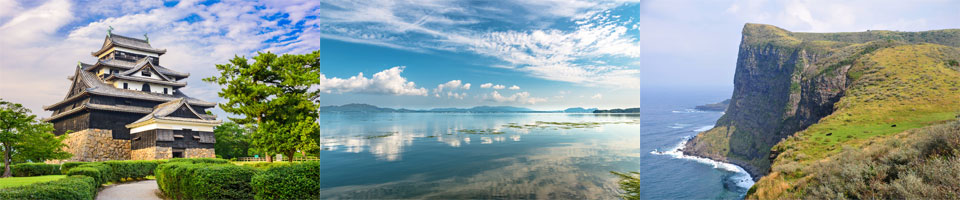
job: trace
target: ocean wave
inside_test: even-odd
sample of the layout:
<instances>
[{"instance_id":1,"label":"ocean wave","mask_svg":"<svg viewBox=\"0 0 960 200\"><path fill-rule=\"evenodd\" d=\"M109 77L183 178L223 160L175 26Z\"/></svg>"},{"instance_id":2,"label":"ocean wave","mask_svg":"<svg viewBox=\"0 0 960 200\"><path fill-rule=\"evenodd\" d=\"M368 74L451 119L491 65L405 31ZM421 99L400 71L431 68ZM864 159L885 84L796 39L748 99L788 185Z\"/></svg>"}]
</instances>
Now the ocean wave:
<instances>
[{"instance_id":1,"label":"ocean wave","mask_svg":"<svg viewBox=\"0 0 960 200\"><path fill-rule=\"evenodd\" d=\"M683 110L675 110L670 112L675 113L701 113L705 111L702 111L694 109L685 109Z\"/></svg>"},{"instance_id":2,"label":"ocean wave","mask_svg":"<svg viewBox=\"0 0 960 200\"><path fill-rule=\"evenodd\" d=\"M690 126L690 124L674 123L674 124L670 126L670 128L677 129L684 128Z\"/></svg>"},{"instance_id":3,"label":"ocean wave","mask_svg":"<svg viewBox=\"0 0 960 200\"><path fill-rule=\"evenodd\" d=\"M746 189L749 189L755 183L749 173L740 166L732 164L713 160L706 158L694 156L686 155L683 154L682 150L685 145L691 138L691 136L684 136L682 141L672 148L666 151L653 150L650 153L654 155L666 155L678 159L691 160L700 163L713 166L714 168L735 173L734 175L729 177L731 182L735 183L739 187Z\"/></svg>"},{"instance_id":4,"label":"ocean wave","mask_svg":"<svg viewBox=\"0 0 960 200\"><path fill-rule=\"evenodd\" d=\"M694 130L694 132L699 132L697 133L709 130L713 128L715 126L713 125L706 125L708 126L703 126L699 128Z\"/></svg>"}]
</instances>

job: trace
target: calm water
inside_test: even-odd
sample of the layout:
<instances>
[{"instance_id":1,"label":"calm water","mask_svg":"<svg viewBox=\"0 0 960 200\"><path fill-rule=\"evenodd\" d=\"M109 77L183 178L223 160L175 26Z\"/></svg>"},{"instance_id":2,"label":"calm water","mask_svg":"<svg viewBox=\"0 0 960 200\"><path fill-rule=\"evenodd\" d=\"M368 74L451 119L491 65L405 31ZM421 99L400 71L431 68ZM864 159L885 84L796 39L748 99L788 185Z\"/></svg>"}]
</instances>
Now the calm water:
<instances>
[{"instance_id":1,"label":"calm water","mask_svg":"<svg viewBox=\"0 0 960 200\"><path fill-rule=\"evenodd\" d=\"M321 168L321 194L324 199L371 198L483 198L589 199L617 199L617 178L608 171L637 171L641 173L644 199L721 199L740 198L752 182L743 173L735 173L736 167L703 160L689 159L668 152L679 143L712 125L723 114L719 112L698 112L687 109L697 104L643 105L642 114L622 115L567 114L558 113L540 114L502 113L479 114L457 113L431 113L321 114L322 137ZM539 122L600 122L595 126L551 126L516 128L509 125L522 126ZM471 130L488 129L501 134L468 134ZM659 149L668 153L660 154L654 151Z\"/></svg>"}]
</instances>

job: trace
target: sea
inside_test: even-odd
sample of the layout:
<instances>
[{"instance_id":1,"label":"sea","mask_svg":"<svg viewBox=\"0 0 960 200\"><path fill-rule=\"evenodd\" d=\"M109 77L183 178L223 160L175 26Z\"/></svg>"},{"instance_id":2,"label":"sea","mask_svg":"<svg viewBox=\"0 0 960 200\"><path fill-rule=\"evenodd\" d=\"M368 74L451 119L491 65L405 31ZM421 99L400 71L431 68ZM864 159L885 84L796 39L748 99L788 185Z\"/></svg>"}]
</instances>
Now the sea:
<instances>
[{"instance_id":1,"label":"sea","mask_svg":"<svg viewBox=\"0 0 960 200\"><path fill-rule=\"evenodd\" d=\"M321 198L328 199L618 199L620 194L618 177L610 172L638 172L641 184L640 197L644 199L742 199L753 181L743 169L735 165L684 155L678 150L684 143L699 132L710 129L723 113L693 110L694 106L724 100L723 94L666 98L646 97L641 103L641 114L553 113L322 113L320 117L321 130Z\"/></svg>"}]
</instances>

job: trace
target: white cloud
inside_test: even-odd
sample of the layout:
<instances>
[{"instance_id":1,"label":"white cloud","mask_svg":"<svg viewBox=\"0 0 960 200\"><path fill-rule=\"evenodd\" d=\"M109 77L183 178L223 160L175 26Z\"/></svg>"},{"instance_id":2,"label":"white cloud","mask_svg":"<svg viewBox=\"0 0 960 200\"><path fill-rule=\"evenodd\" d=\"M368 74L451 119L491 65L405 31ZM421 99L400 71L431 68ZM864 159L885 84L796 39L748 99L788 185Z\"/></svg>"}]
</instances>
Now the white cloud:
<instances>
[{"instance_id":1,"label":"white cloud","mask_svg":"<svg viewBox=\"0 0 960 200\"><path fill-rule=\"evenodd\" d=\"M518 90L521 88L516 85L514 85L510 87L507 89L514 90Z\"/></svg>"},{"instance_id":2,"label":"white cloud","mask_svg":"<svg viewBox=\"0 0 960 200\"><path fill-rule=\"evenodd\" d=\"M64 0L53 0L37 4L17 4L4 0L0 0L0 73L0 96L7 100L23 103L41 117L50 116L40 107L60 101L71 83L63 78L71 74L77 62L93 63L96 59L88 53L100 48L109 25L115 27L114 34L139 37L148 32L152 47L167 49L167 53L160 57L161 65L175 70L192 74L186 81L190 85L180 90L193 97L210 101L221 101L217 94L218 86L200 81L217 73L214 64L223 64L236 55L250 57L258 51L270 51L277 54L310 52L319 49L317 26L295 18L295 7L310 6L310 2L263 2L241 1L218 2L210 5L203 5L195 1L182 1L172 7L164 7L161 1L155 0L130 2L114 0L69 2ZM291 28L297 22L305 25L302 31ZM291 20L289 24L279 25L280 20ZM279 38L285 42L267 41ZM305 8L305 13L318 11ZM23 87L27 83L34 87ZM78 21L87 23L71 24Z\"/></svg>"},{"instance_id":3,"label":"white cloud","mask_svg":"<svg viewBox=\"0 0 960 200\"><path fill-rule=\"evenodd\" d=\"M449 98L463 99L466 95L466 93L458 93L454 90L469 90L472 84L468 83L462 84L462 80L452 80L448 82L443 84L439 84L436 89L433 90L435 97L441 97L444 90L449 90L445 95Z\"/></svg>"},{"instance_id":4,"label":"white cloud","mask_svg":"<svg viewBox=\"0 0 960 200\"><path fill-rule=\"evenodd\" d=\"M590 98L593 99L602 99L603 95L599 93L598 93L594 95Z\"/></svg>"},{"instance_id":5,"label":"white cloud","mask_svg":"<svg viewBox=\"0 0 960 200\"><path fill-rule=\"evenodd\" d=\"M510 96L503 96L497 91L493 91L488 95L484 95L484 99L497 102L517 103L526 104L535 104L541 102L545 102L546 100L545 98L541 98L531 97L528 92L522 92L516 93Z\"/></svg>"},{"instance_id":6,"label":"white cloud","mask_svg":"<svg viewBox=\"0 0 960 200\"><path fill-rule=\"evenodd\" d=\"M485 84L481 84L481 88L490 88L494 85L491 83L483 83Z\"/></svg>"},{"instance_id":7,"label":"white cloud","mask_svg":"<svg viewBox=\"0 0 960 200\"><path fill-rule=\"evenodd\" d=\"M400 75L405 68L402 66L397 66L374 74L372 78L366 78L360 73L347 79L334 78L326 78L324 74L320 74L320 83L319 90L323 92L330 93L335 90L341 93L348 92L352 92L376 94L401 95L405 95L426 96L428 91L424 88L417 88L414 82L410 81Z\"/></svg>"},{"instance_id":8,"label":"white cloud","mask_svg":"<svg viewBox=\"0 0 960 200\"><path fill-rule=\"evenodd\" d=\"M628 27L637 27L634 20L619 20L620 16L612 16L605 10L625 4L618 1L600 2L575 0L571 1L532 1L504 2L504 8L479 10L459 4L443 1L380 2L374 1L352 2L328 1L329 9L325 9L320 18L321 30L331 39L378 45L394 48L412 48L416 51L436 50L449 51L467 51L500 59L511 65L494 64L490 67L511 69L526 73L533 77L549 80L578 83L588 86L623 87L634 88L639 86L639 73L631 67L602 64L596 66L581 64L578 60L601 57L616 57L637 58L640 54L639 40L628 33ZM521 20L531 20L541 18L565 18L576 20L574 29L567 31L549 28L549 24L535 25L533 30L477 31L461 27L488 20L510 21L522 17L511 11L514 7L525 9L531 15Z\"/></svg>"},{"instance_id":9,"label":"white cloud","mask_svg":"<svg viewBox=\"0 0 960 200\"><path fill-rule=\"evenodd\" d=\"M498 89L496 90L503 89L506 87L504 85L496 85L491 88L496 89Z\"/></svg>"}]
</instances>

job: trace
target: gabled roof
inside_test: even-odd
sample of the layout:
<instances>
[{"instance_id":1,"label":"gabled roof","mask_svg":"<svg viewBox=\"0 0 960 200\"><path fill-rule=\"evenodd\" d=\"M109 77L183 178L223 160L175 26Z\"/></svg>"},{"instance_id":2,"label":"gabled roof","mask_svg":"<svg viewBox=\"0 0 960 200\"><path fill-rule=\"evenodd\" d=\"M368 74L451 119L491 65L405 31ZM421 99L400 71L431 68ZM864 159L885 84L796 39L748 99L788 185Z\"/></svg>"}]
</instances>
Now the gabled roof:
<instances>
[{"instance_id":1,"label":"gabled roof","mask_svg":"<svg viewBox=\"0 0 960 200\"><path fill-rule=\"evenodd\" d=\"M137 67L140 62L132 62L120 60L112 59L104 59L106 60L101 60L96 63L92 66L88 68L84 68L84 70L89 71L96 68L94 66L107 66L125 69L132 69ZM189 73L175 71L173 70L159 65L153 64L153 66L156 70L165 75L180 78L184 78L189 77Z\"/></svg>"},{"instance_id":2,"label":"gabled roof","mask_svg":"<svg viewBox=\"0 0 960 200\"><path fill-rule=\"evenodd\" d=\"M187 122L211 124L218 124L222 121L216 119L216 116L208 115L202 115L196 112L187 102L186 98L181 98L160 104L154 107L153 111L145 116L127 125L126 128L132 128L141 126L155 120L165 120ZM180 113L176 112L180 111Z\"/></svg>"},{"instance_id":3,"label":"gabled roof","mask_svg":"<svg viewBox=\"0 0 960 200\"><path fill-rule=\"evenodd\" d=\"M126 48L159 54L160 55L164 54L167 51L164 49L153 48L146 40L128 37L115 34L108 34L105 39L104 43L100 50L90 53L94 56L97 56L105 52L114 46Z\"/></svg>"},{"instance_id":4,"label":"gabled roof","mask_svg":"<svg viewBox=\"0 0 960 200\"><path fill-rule=\"evenodd\" d=\"M186 86L186 82L179 82L164 75L157 70L149 59L144 58L139 61L136 67L126 70L117 74L112 75L106 78L106 80L119 79L138 81L143 82L147 82L177 87L181 87ZM161 80L146 78L137 76L134 74L143 70L149 70L154 73L160 76Z\"/></svg>"},{"instance_id":5,"label":"gabled roof","mask_svg":"<svg viewBox=\"0 0 960 200\"><path fill-rule=\"evenodd\" d=\"M44 106L44 110L49 110L69 102L83 95L90 95L88 94L107 96L146 100L164 102L184 98L188 104L196 106L211 107L216 106L216 103L209 102L189 97L178 90L174 90L172 95L170 95L132 90L116 88L101 81L96 75L91 72L80 70L76 70L74 77L83 81L88 88L82 92L52 105ZM79 68L84 65L81 64L77 66Z\"/></svg>"}]
</instances>

